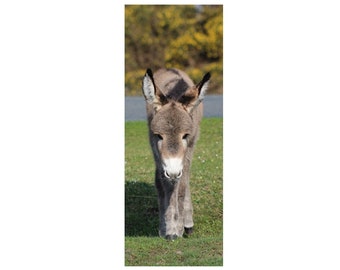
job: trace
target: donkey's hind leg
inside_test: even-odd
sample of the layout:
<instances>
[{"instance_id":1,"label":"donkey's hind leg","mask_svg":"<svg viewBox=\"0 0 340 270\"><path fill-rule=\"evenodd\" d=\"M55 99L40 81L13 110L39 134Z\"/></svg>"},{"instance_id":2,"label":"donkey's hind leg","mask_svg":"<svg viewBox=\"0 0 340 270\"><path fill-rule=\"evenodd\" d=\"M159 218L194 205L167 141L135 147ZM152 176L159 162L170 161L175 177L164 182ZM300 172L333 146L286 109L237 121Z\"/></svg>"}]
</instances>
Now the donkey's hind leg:
<instances>
[{"instance_id":1,"label":"donkey's hind leg","mask_svg":"<svg viewBox=\"0 0 340 270\"><path fill-rule=\"evenodd\" d=\"M185 178L181 180L181 184L179 192L179 210L181 219L182 233L184 230L186 234L191 234L193 231L193 209L190 194L190 190L188 182Z\"/></svg>"},{"instance_id":2,"label":"donkey's hind leg","mask_svg":"<svg viewBox=\"0 0 340 270\"><path fill-rule=\"evenodd\" d=\"M189 185L187 185L185 190L184 203L184 225L185 233L188 234L188 235L193 233L193 225L194 227L193 218L193 206L192 206L190 190Z\"/></svg>"}]
</instances>

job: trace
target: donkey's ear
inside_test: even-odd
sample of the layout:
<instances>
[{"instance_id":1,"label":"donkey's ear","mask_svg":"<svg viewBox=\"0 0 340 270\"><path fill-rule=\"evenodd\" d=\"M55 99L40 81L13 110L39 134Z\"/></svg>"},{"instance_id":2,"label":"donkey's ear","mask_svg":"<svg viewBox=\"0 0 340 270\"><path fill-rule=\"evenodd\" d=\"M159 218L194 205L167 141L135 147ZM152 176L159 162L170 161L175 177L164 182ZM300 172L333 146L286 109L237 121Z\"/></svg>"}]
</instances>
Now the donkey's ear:
<instances>
[{"instance_id":1,"label":"donkey's ear","mask_svg":"<svg viewBox=\"0 0 340 270\"><path fill-rule=\"evenodd\" d=\"M147 70L143 78L142 88L145 99L148 103L152 104L155 98L155 86L151 69L147 69Z\"/></svg>"},{"instance_id":2,"label":"donkey's ear","mask_svg":"<svg viewBox=\"0 0 340 270\"><path fill-rule=\"evenodd\" d=\"M191 101L187 106L187 110L190 112L191 112L201 103L204 98L206 92L208 88L209 82L211 76L210 72L206 73L202 79L196 86L194 90L196 91L196 98ZM192 93L192 90L191 91Z\"/></svg>"},{"instance_id":3,"label":"donkey's ear","mask_svg":"<svg viewBox=\"0 0 340 270\"><path fill-rule=\"evenodd\" d=\"M202 80L198 83L196 87L198 90L199 97L202 101L203 100L206 90L207 92L209 81L211 76L210 72L209 72L205 74Z\"/></svg>"},{"instance_id":4,"label":"donkey's ear","mask_svg":"<svg viewBox=\"0 0 340 270\"><path fill-rule=\"evenodd\" d=\"M142 86L143 94L147 103L152 104L157 111L162 105L162 101L165 97L164 96L161 92L156 86L154 82L153 74L151 70L152 69L147 69L146 73L144 76Z\"/></svg>"}]
</instances>

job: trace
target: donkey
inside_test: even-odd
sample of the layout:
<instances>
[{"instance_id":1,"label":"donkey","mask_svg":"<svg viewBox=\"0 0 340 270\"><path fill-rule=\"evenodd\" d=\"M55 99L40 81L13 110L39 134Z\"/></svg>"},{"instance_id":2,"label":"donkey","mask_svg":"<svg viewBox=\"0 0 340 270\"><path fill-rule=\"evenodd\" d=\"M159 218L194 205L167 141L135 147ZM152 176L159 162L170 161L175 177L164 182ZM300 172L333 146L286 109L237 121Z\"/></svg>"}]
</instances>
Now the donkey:
<instances>
[{"instance_id":1,"label":"donkey","mask_svg":"<svg viewBox=\"0 0 340 270\"><path fill-rule=\"evenodd\" d=\"M159 225L159 235L170 241L183 236L184 232L188 235L193 232L193 209L191 199L189 184L189 176L194 147L199 135L199 126L203 113L203 107L202 100L207 89L210 78L210 73L205 74L202 80L196 86L187 74L180 70L176 69L160 69L154 75L150 69L147 69L142 85L143 94L145 98L149 132L149 140L152 149L156 167L155 176L155 183L158 195L159 213L160 222Z\"/></svg>"}]
</instances>

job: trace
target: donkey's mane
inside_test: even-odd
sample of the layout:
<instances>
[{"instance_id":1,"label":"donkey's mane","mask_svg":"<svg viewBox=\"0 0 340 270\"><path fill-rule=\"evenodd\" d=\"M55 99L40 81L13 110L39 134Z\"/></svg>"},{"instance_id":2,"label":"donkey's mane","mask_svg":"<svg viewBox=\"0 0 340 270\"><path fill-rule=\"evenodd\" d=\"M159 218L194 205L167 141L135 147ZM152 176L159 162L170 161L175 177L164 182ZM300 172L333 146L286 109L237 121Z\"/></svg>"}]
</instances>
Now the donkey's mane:
<instances>
[{"instance_id":1,"label":"donkey's mane","mask_svg":"<svg viewBox=\"0 0 340 270\"><path fill-rule=\"evenodd\" d=\"M165 90L158 87L159 91L163 94L163 97L161 97L161 103L164 104L168 103L172 101L179 102L185 105L189 104L192 100L196 98L195 92L193 90L196 88L193 86L189 87L189 86L183 79L177 80L178 79L174 79L170 81L164 86L169 90L168 86L171 86L170 90L166 91Z\"/></svg>"}]
</instances>

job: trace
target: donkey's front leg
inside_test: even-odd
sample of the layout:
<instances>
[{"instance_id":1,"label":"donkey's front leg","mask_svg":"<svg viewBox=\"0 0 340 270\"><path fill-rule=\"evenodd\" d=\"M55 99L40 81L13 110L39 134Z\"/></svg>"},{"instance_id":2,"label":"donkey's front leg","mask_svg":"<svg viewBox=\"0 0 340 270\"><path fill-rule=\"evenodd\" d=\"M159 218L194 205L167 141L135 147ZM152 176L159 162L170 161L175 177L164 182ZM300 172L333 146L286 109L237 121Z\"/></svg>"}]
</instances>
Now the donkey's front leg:
<instances>
[{"instance_id":1,"label":"donkey's front leg","mask_svg":"<svg viewBox=\"0 0 340 270\"><path fill-rule=\"evenodd\" d=\"M166 200L165 215L165 219L166 229L165 236L167 240L173 240L182 235L182 234L178 229L179 216L178 203L178 183L172 186L174 187L168 189L169 192L167 192L165 200Z\"/></svg>"},{"instance_id":2,"label":"donkey's front leg","mask_svg":"<svg viewBox=\"0 0 340 270\"><path fill-rule=\"evenodd\" d=\"M158 182L157 188L158 188L159 201L160 219L159 233L161 237L164 237L169 240L173 240L178 237L183 235L183 220L182 213L179 212L178 197L178 190L179 186L178 183L171 183L163 179L162 183Z\"/></svg>"}]
</instances>

